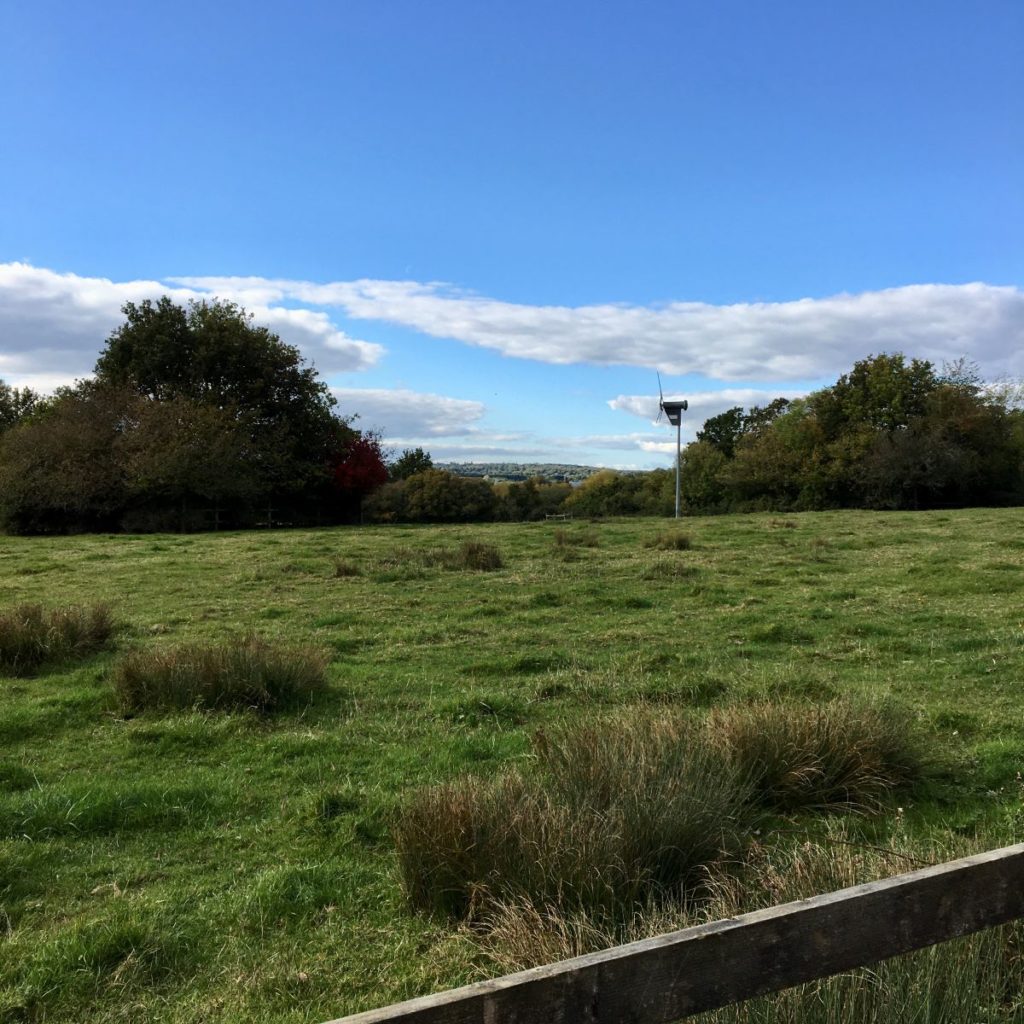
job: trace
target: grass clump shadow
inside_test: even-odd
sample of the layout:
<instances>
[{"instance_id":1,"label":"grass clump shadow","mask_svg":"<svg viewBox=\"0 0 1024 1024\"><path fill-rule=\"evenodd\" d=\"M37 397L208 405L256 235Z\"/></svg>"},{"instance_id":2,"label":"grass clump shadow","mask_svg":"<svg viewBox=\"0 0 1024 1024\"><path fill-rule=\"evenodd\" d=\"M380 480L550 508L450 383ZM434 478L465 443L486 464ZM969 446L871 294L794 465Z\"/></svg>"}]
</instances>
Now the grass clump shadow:
<instances>
[{"instance_id":1,"label":"grass clump shadow","mask_svg":"<svg viewBox=\"0 0 1024 1024\"><path fill-rule=\"evenodd\" d=\"M114 632L115 626L109 607L105 604L47 609L40 605L28 603L19 605L0 614L0 674L29 675L44 664L86 658L107 646Z\"/></svg>"},{"instance_id":2,"label":"grass clump shadow","mask_svg":"<svg viewBox=\"0 0 1024 1024\"><path fill-rule=\"evenodd\" d=\"M327 656L321 651L307 647L278 647L256 636L249 636L238 641L219 644L193 644L170 648L137 651L124 657L114 668L113 685L122 709L127 712L180 709L238 710L249 709L265 712L306 702L326 687Z\"/></svg>"}]
</instances>

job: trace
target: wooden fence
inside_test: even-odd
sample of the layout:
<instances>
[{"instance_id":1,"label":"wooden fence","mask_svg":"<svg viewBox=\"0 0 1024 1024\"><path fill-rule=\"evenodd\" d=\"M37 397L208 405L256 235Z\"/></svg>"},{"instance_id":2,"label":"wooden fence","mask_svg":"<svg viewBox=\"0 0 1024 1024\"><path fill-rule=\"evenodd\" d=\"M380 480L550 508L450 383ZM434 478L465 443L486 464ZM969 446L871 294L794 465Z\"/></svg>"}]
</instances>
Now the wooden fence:
<instances>
[{"instance_id":1,"label":"wooden fence","mask_svg":"<svg viewBox=\"0 0 1024 1024\"><path fill-rule=\"evenodd\" d=\"M331 1024L661 1024L862 966L1024 917L1024 843L914 872L676 932L335 1020Z\"/></svg>"}]
</instances>

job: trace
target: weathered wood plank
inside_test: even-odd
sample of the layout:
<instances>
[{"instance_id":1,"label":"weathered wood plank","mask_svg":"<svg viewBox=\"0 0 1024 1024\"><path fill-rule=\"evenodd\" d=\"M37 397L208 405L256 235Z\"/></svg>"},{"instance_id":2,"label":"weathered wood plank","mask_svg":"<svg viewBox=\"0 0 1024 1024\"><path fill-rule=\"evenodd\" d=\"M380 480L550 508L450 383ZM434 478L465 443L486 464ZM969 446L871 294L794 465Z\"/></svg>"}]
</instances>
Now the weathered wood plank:
<instances>
[{"instance_id":1,"label":"weathered wood plank","mask_svg":"<svg viewBox=\"0 0 1024 1024\"><path fill-rule=\"evenodd\" d=\"M903 875L681 931L336 1020L332 1024L659 1024L889 958L1024 916L1024 843Z\"/></svg>"}]
</instances>

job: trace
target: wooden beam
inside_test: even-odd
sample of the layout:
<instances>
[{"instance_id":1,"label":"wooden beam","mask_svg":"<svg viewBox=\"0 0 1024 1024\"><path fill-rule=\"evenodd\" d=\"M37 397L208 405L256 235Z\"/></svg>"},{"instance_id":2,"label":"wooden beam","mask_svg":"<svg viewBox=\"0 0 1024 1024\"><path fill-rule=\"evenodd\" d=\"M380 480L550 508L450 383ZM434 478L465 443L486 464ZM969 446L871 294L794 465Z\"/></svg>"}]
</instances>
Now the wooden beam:
<instances>
[{"instance_id":1,"label":"wooden beam","mask_svg":"<svg viewBox=\"0 0 1024 1024\"><path fill-rule=\"evenodd\" d=\"M663 1024L694 1014L838 973L1024 917L1024 843L914 872L684 930L336 1020L328 1024Z\"/></svg>"}]
</instances>

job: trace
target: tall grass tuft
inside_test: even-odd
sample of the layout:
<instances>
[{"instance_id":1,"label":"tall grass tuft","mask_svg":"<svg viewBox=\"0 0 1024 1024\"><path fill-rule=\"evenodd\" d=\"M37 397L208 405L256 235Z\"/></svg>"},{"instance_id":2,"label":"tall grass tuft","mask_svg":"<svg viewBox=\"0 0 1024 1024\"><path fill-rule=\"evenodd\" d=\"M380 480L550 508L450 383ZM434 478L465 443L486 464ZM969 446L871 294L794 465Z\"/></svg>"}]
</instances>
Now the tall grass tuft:
<instances>
[{"instance_id":1,"label":"tall grass tuft","mask_svg":"<svg viewBox=\"0 0 1024 1024\"><path fill-rule=\"evenodd\" d=\"M712 711L702 722L677 714L642 713L536 734L531 767L489 780L469 778L422 791L410 800L398 818L396 841L406 891L413 907L459 917L484 918L500 905L529 904L537 912L583 913L599 924L627 922L639 910L699 889L708 867L749 841L768 810L878 808L889 793L913 779L922 769L906 721L899 715L834 702L821 707L765 703Z\"/></svg>"},{"instance_id":2,"label":"tall grass tuft","mask_svg":"<svg viewBox=\"0 0 1024 1024\"><path fill-rule=\"evenodd\" d=\"M896 835L891 849L864 846L842 820L831 821L818 841L752 848L741 872L721 873L709 884L707 897L700 902L661 903L643 908L627 921L612 927L582 912L512 900L495 904L472 936L501 973L517 971L703 923L828 892L1003 844L1005 837L980 836L966 849L962 840L946 850ZM696 1024L858 1024L865 1021L914 1021L923 1024L970 1024L1024 1020L1024 924L1018 922L874 965L697 1016Z\"/></svg>"},{"instance_id":3,"label":"tall grass tuft","mask_svg":"<svg viewBox=\"0 0 1024 1024\"><path fill-rule=\"evenodd\" d=\"M562 528L556 528L552 535L553 543L556 548L567 548L578 547L597 548L600 542L598 534L592 529L578 530L572 531Z\"/></svg>"},{"instance_id":4,"label":"tall grass tuft","mask_svg":"<svg viewBox=\"0 0 1024 1024\"><path fill-rule=\"evenodd\" d=\"M426 550L418 553L419 560L426 566L438 566L450 570L495 571L504 567L504 562L499 550L494 545L473 541L465 541L457 549L446 549L442 548Z\"/></svg>"},{"instance_id":5,"label":"tall grass tuft","mask_svg":"<svg viewBox=\"0 0 1024 1024\"><path fill-rule=\"evenodd\" d=\"M676 531L665 531L645 541L645 546L661 550L683 551L692 549L692 538L687 534Z\"/></svg>"},{"instance_id":6,"label":"tall grass tuft","mask_svg":"<svg viewBox=\"0 0 1024 1024\"><path fill-rule=\"evenodd\" d=\"M359 566L350 561L339 558L333 562L333 574L335 578L345 578L354 577L362 575L362 571Z\"/></svg>"},{"instance_id":7,"label":"tall grass tuft","mask_svg":"<svg viewBox=\"0 0 1024 1024\"><path fill-rule=\"evenodd\" d=\"M104 604L46 609L37 604L22 604L0 614L0 674L29 675L45 663L85 658L108 645L115 628L109 607Z\"/></svg>"},{"instance_id":8,"label":"tall grass tuft","mask_svg":"<svg viewBox=\"0 0 1024 1024\"><path fill-rule=\"evenodd\" d=\"M267 711L307 701L326 686L327 655L308 647L287 648L275 646L256 636L249 636L237 641L215 644L198 644L135 652L122 659L114 669L113 684L122 708L126 711L140 711L148 709L251 709Z\"/></svg>"},{"instance_id":9,"label":"tall grass tuft","mask_svg":"<svg viewBox=\"0 0 1024 1024\"><path fill-rule=\"evenodd\" d=\"M696 881L705 865L736 846L746 792L729 759L682 720L645 717L632 721L619 719L589 728L538 734L535 743L537 759L530 772L511 772L495 780L468 779L421 791L403 808L395 834L406 892L414 907L460 917L477 917L496 901L522 899L539 908L548 904L584 910L602 920L627 917L655 891L671 891Z\"/></svg>"},{"instance_id":10,"label":"tall grass tuft","mask_svg":"<svg viewBox=\"0 0 1024 1024\"><path fill-rule=\"evenodd\" d=\"M882 709L859 706L841 700L812 706L765 701L712 710L707 721L710 732L729 754L739 772L751 783L757 800L767 807L787 811L803 808L839 808L875 811L894 790L914 781L922 773L924 760L907 716L891 708Z\"/></svg>"}]
</instances>

